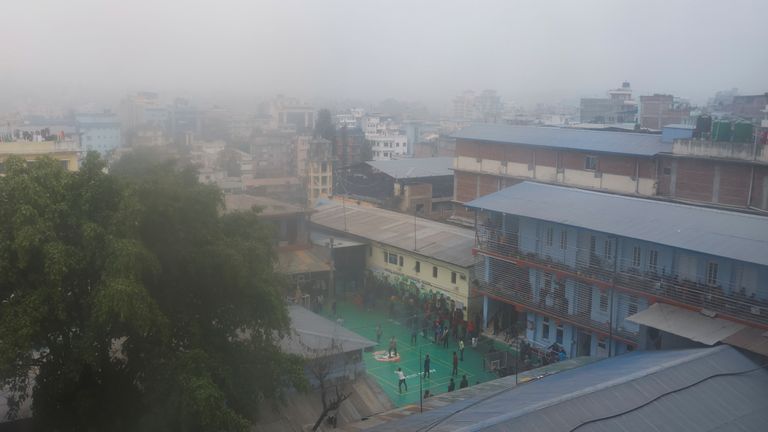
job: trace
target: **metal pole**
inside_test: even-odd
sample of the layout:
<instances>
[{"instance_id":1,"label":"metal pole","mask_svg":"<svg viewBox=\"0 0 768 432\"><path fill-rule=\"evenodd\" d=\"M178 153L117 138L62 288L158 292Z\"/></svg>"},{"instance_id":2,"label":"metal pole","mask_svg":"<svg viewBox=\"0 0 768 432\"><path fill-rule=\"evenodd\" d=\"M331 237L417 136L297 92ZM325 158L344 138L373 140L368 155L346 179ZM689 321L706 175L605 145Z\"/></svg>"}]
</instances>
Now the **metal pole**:
<instances>
[{"instance_id":1,"label":"metal pole","mask_svg":"<svg viewBox=\"0 0 768 432\"><path fill-rule=\"evenodd\" d=\"M418 374L419 376L419 386L420 408L420 413L423 413L423 398L422 379L422 375L423 371ZM417 370L421 368L422 362L422 355L421 346L419 346L419 361L418 368Z\"/></svg>"},{"instance_id":2,"label":"metal pole","mask_svg":"<svg viewBox=\"0 0 768 432\"><path fill-rule=\"evenodd\" d=\"M613 342L612 338L613 334L613 323L614 309L613 311L615 285L616 285L617 270L617 266L619 254L619 246L618 237L614 237L614 243L613 260L614 262L611 289L610 295L609 318L609 338L608 345L609 351L608 356L612 357L613 346Z\"/></svg>"},{"instance_id":3,"label":"metal pole","mask_svg":"<svg viewBox=\"0 0 768 432\"><path fill-rule=\"evenodd\" d=\"M520 343L519 338L517 342L515 369L515 381L516 387L518 384L518 376L520 371L519 368L520 345Z\"/></svg>"}]
</instances>

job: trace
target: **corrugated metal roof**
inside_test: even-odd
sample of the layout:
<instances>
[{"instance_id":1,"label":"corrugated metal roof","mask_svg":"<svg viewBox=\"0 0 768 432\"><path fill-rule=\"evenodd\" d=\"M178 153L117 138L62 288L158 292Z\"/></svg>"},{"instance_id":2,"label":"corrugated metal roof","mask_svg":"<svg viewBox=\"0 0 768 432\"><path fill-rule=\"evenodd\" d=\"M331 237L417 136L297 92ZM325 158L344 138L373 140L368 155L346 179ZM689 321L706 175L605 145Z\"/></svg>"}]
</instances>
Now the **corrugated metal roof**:
<instances>
[{"instance_id":1,"label":"corrugated metal roof","mask_svg":"<svg viewBox=\"0 0 768 432\"><path fill-rule=\"evenodd\" d=\"M281 273L290 275L295 274L306 273L323 272L330 271L330 253L321 247L313 247L308 249L294 250L278 251L278 260L275 270Z\"/></svg>"},{"instance_id":2,"label":"corrugated metal roof","mask_svg":"<svg viewBox=\"0 0 768 432\"><path fill-rule=\"evenodd\" d=\"M272 198L261 196L256 196L244 194L224 194L225 208L227 212L240 211L250 211L254 206L260 208L260 215L267 217L272 216L287 215L305 212L302 208L293 204L280 201Z\"/></svg>"},{"instance_id":3,"label":"corrugated metal roof","mask_svg":"<svg viewBox=\"0 0 768 432\"><path fill-rule=\"evenodd\" d=\"M395 179L400 179L419 178L441 176L452 176L453 157L432 157L428 158L413 158L393 160L377 161L365 162L372 167Z\"/></svg>"},{"instance_id":4,"label":"corrugated metal roof","mask_svg":"<svg viewBox=\"0 0 768 432\"><path fill-rule=\"evenodd\" d=\"M748 350L762 355L768 357L768 332L762 329L747 327L726 338L721 341L727 344Z\"/></svg>"},{"instance_id":5,"label":"corrugated metal roof","mask_svg":"<svg viewBox=\"0 0 768 432\"><path fill-rule=\"evenodd\" d=\"M635 352L607 359L578 368L562 372L494 394L486 394L435 409L423 415L416 415L368 429L375 432L410 430L433 431L570 431L578 428L578 432L593 431L675 431L762 430L768 422L768 372L731 347L724 345L712 348L675 351ZM734 375L716 376L726 372Z\"/></svg>"},{"instance_id":6,"label":"corrugated metal roof","mask_svg":"<svg viewBox=\"0 0 768 432\"><path fill-rule=\"evenodd\" d=\"M671 144L661 142L661 135L618 132L593 131L568 128L517 126L490 124L480 124L467 127L453 134L453 138L488 141L493 142L590 151L595 152L624 154L644 156L652 156L661 152L672 152Z\"/></svg>"},{"instance_id":7,"label":"corrugated metal roof","mask_svg":"<svg viewBox=\"0 0 768 432\"><path fill-rule=\"evenodd\" d=\"M335 343L340 352L348 352L363 349L377 344L347 329L335 322L329 320L300 306L292 305L287 309L291 320L290 333L279 341L279 345L284 352L306 356L314 356L321 352L329 350Z\"/></svg>"},{"instance_id":8,"label":"corrugated metal roof","mask_svg":"<svg viewBox=\"0 0 768 432\"><path fill-rule=\"evenodd\" d=\"M744 325L717 318L712 318L693 311L666 304L656 303L646 309L626 318L628 321L651 327L708 345L713 345L745 328Z\"/></svg>"},{"instance_id":9,"label":"corrugated metal roof","mask_svg":"<svg viewBox=\"0 0 768 432\"><path fill-rule=\"evenodd\" d=\"M768 266L768 217L647 199L636 198L531 182L523 182L472 201L466 205L473 208L491 210L564 224L699 252Z\"/></svg>"},{"instance_id":10,"label":"corrugated metal roof","mask_svg":"<svg viewBox=\"0 0 768 432\"><path fill-rule=\"evenodd\" d=\"M391 211L378 208L363 207L350 204L343 205L333 202L329 202L316 208L311 220L316 225L374 241L405 250L414 251L414 233L416 237L416 253L463 267L469 267L475 264L472 250L474 243L474 232L471 230Z\"/></svg>"}]
</instances>

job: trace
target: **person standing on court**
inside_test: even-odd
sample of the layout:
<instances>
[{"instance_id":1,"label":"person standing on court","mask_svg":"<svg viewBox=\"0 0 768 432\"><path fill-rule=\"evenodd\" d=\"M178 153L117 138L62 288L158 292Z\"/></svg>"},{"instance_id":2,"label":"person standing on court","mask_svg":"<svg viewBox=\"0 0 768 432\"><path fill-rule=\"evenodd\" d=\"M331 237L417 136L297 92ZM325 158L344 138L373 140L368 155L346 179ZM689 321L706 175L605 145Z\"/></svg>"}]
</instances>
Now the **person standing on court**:
<instances>
[{"instance_id":1,"label":"person standing on court","mask_svg":"<svg viewBox=\"0 0 768 432\"><path fill-rule=\"evenodd\" d=\"M455 351L453 353L453 363L452 361L453 367L451 376L458 376L458 357Z\"/></svg>"},{"instance_id":2,"label":"person standing on court","mask_svg":"<svg viewBox=\"0 0 768 432\"><path fill-rule=\"evenodd\" d=\"M464 374L460 383L459 388L462 389L468 387L469 384L468 383L467 376L465 375Z\"/></svg>"},{"instance_id":3,"label":"person standing on court","mask_svg":"<svg viewBox=\"0 0 768 432\"><path fill-rule=\"evenodd\" d=\"M397 356L397 342L395 336L392 336L389 342L389 357L392 357L394 351L394 355Z\"/></svg>"},{"instance_id":4,"label":"person standing on court","mask_svg":"<svg viewBox=\"0 0 768 432\"><path fill-rule=\"evenodd\" d=\"M398 385L399 393L402 394L402 387L404 386L407 393L408 389L407 388L406 377L401 368L398 368L395 372L395 373L398 377L399 383L398 381Z\"/></svg>"},{"instance_id":5,"label":"person standing on court","mask_svg":"<svg viewBox=\"0 0 768 432\"><path fill-rule=\"evenodd\" d=\"M424 360L424 377L426 378L430 378L430 372L431 360L429 354L426 354L426 356Z\"/></svg>"},{"instance_id":6,"label":"person standing on court","mask_svg":"<svg viewBox=\"0 0 768 432\"><path fill-rule=\"evenodd\" d=\"M417 343L418 328L415 319L412 324L411 331L411 338L410 342L412 345Z\"/></svg>"},{"instance_id":7,"label":"person standing on court","mask_svg":"<svg viewBox=\"0 0 768 432\"><path fill-rule=\"evenodd\" d=\"M448 392L451 392L455 390L455 383L453 378L451 378L448 387ZM407 389L406 390L407 392Z\"/></svg>"},{"instance_id":8,"label":"person standing on court","mask_svg":"<svg viewBox=\"0 0 768 432\"><path fill-rule=\"evenodd\" d=\"M377 344L381 343L380 342L381 337L383 333L382 329L381 324L378 324L376 330L376 334Z\"/></svg>"},{"instance_id":9,"label":"person standing on court","mask_svg":"<svg viewBox=\"0 0 768 432\"><path fill-rule=\"evenodd\" d=\"M464 362L464 353L465 345L463 339L459 339L458 345L460 354L460 361Z\"/></svg>"}]
</instances>

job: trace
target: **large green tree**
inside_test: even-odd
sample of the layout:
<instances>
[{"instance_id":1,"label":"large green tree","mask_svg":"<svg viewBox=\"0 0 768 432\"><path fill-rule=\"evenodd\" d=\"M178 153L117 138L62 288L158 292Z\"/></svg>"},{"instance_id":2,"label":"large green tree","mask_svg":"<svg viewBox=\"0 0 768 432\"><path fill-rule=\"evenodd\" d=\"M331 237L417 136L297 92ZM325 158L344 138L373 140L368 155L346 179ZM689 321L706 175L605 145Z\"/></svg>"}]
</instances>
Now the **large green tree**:
<instances>
[{"instance_id":1,"label":"large green tree","mask_svg":"<svg viewBox=\"0 0 768 432\"><path fill-rule=\"evenodd\" d=\"M273 272L274 257L268 229L254 212L221 215L221 193L214 187L198 184L195 171L172 162L152 163L146 158L132 158L115 167L116 174L104 174L104 164L91 153L77 173L66 172L54 159L44 159L32 165L14 157L6 161L6 175L0 179L0 320L0 384L12 391L11 412L30 395L35 423L43 430L247 430L260 400L278 397L283 388L303 385L300 360L281 353L274 344L274 335L287 329L288 318L279 294L280 277Z\"/></svg>"}]
</instances>

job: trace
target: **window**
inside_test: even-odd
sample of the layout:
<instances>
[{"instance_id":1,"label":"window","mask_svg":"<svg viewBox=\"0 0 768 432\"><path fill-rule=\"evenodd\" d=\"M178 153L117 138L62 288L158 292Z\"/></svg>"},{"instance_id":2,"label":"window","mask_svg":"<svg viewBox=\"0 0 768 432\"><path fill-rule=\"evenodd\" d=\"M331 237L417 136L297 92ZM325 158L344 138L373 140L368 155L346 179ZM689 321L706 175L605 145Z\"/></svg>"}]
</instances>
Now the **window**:
<instances>
[{"instance_id":1,"label":"window","mask_svg":"<svg viewBox=\"0 0 768 432\"><path fill-rule=\"evenodd\" d=\"M451 272L451 283L455 284L456 282L457 276L456 272Z\"/></svg>"},{"instance_id":2,"label":"window","mask_svg":"<svg viewBox=\"0 0 768 432\"><path fill-rule=\"evenodd\" d=\"M420 262L418 261L416 261L415 266L415 272L418 273L420 272Z\"/></svg>"},{"instance_id":3,"label":"window","mask_svg":"<svg viewBox=\"0 0 768 432\"><path fill-rule=\"evenodd\" d=\"M612 245L611 240L605 240L604 245L604 255L606 259L610 259L612 256Z\"/></svg>"},{"instance_id":4,"label":"window","mask_svg":"<svg viewBox=\"0 0 768 432\"><path fill-rule=\"evenodd\" d=\"M402 267L404 263L404 259L403 256L399 256L399 261L398 265Z\"/></svg>"},{"instance_id":5,"label":"window","mask_svg":"<svg viewBox=\"0 0 768 432\"><path fill-rule=\"evenodd\" d=\"M567 249L567 240L568 240L567 236L567 232L566 230L562 230L561 232L560 241L560 249L564 250Z\"/></svg>"},{"instance_id":6,"label":"window","mask_svg":"<svg viewBox=\"0 0 768 432\"><path fill-rule=\"evenodd\" d=\"M606 312L608 311L609 301L608 294L605 292L601 292L600 295L599 304L599 308L601 312Z\"/></svg>"},{"instance_id":7,"label":"window","mask_svg":"<svg viewBox=\"0 0 768 432\"><path fill-rule=\"evenodd\" d=\"M714 262L709 262L707 268L707 285L717 285L718 275L718 263Z\"/></svg>"},{"instance_id":8,"label":"window","mask_svg":"<svg viewBox=\"0 0 768 432\"><path fill-rule=\"evenodd\" d=\"M630 297L630 302L628 306L628 316L631 316L637 313L638 309L637 298L633 296Z\"/></svg>"},{"instance_id":9,"label":"window","mask_svg":"<svg viewBox=\"0 0 768 432\"><path fill-rule=\"evenodd\" d=\"M548 227L546 233L546 245L549 247L551 247L553 243L553 231L554 231L552 227Z\"/></svg>"},{"instance_id":10,"label":"window","mask_svg":"<svg viewBox=\"0 0 768 432\"><path fill-rule=\"evenodd\" d=\"M391 254L390 252L388 262L391 264L396 265L398 262L398 256L395 254Z\"/></svg>"},{"instance_id":11,"label":"window","mask_svg":"<svg viewBox=\"0 0 768 432\"><path fill-rule=\"evenodd\" d=\"M671 175L672 171L671 167L664 167L663 170L663 175L667 176Z\"/></svg>"},{"instance_id":12,"label":"window","mask_svg":"<svg viewBox=\"0 0 768 432\"><path fill-rule=\"evenodd\" d=\"M438 267L434 266L433 265L432 273L434 278L437 278L438 276Z\"/></svg>"},{"instance_id":13,"label":"window","mask_svg":"<svg viewBox=\"0 0 768 432\"><path fill-rule=\"evenodd\" d=\"M550 329L549 322L549 318L547 317L543 317L542 322L542 338L545 339L549 339Z\"/></svg>"},{"instance_id":14,"label":"window","mask_svg":"<svg viewBox=\"0 0 768 432\"><path fill-rule=\"evenodd\" d=\"M563 324L561 323L557 323L556 328L556 341L558 344L562 344L563 342L564 331Z\"/></svg>"},{"instance_id":15,"label":"window","mask_svg":"<svg viewBox=\"0 0 768 432\"><path fill-rule=\"evenodd\" d=\"M648 267L650 271L655 272L657 271L658 263L658 251L656 250L650 250L649 252L648 263Z\"/></svg>"},{"instance_id":16,"label":"window","mask_svg":"<svg viewBox=\"0 0 768 432\"><path fill-rule=\"evenodd\" d=\"M641 263L641 249L639 246L635 246L633 249L632 266L638 268L640 267Z\"/></svg>"},{"instance_id":17,"label":"window","mask_svg":"<svg viewBox=\"0 0 768 432\"><path fill-rule=\"evenodd\" d=\"M586 156L585 159L585 170L596 171L598 168L598 160L597 156Z\"/></svg>"}]
</instances>

